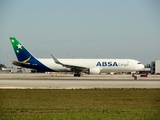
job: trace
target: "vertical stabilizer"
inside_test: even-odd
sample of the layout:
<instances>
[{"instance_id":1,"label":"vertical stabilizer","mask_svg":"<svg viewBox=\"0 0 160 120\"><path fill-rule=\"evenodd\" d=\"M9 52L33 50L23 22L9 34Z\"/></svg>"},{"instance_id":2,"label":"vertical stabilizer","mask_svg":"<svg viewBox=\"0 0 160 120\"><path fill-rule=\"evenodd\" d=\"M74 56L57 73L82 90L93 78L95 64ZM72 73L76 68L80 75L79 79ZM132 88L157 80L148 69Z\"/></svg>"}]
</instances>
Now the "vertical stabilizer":
<instances>
[{"instance_id":1,"label":"vertical stabilizer","mask_svg":"<svg viewBox=\"0 0 160 120\"><path fill-rule=\"evenodd\" d=\"M10 37L10 40L14 50L17 57L18 61L21 61L25 63L27 62L32 58L33 59L34 58L32 54L31 56L31 54L18 40L14 37Z\"/></svg>"},{"instance_id":2,"label":"vertical stabilizer","mask_svg":"<svg viewBox=\"0 0 160 120\"><path fill-rule=\"evenodd\" d=\"M43 63L42 63L31 54L15 37L10 37L10 40L14 50L17 57L18 61L13 61L13 64L17 66L20 66L28 68L34 69L38 71L44 71L42 72L47 71L53 71L55 70L51 69Z\"/></svg>"}]
</instances>

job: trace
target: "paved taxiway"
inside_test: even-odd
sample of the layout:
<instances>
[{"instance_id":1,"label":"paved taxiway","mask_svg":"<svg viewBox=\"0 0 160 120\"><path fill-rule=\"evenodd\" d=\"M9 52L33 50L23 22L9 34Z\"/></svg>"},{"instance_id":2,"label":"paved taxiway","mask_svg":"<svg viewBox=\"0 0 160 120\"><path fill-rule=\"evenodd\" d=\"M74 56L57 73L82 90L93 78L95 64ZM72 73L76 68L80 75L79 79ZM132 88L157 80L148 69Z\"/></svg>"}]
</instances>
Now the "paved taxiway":
<instances>
[{"instance_id":1,"label":"paved taxiway","mask_svg":"<svg viewBox=\"0 0 160 120\"><path fill-rule=\"evenodd\" d=\"M138 80L134 80L131 76L132 75L94 75L85 75L79 78L80 77L76 77L76 78L71 75L61 74L60 75L54 74L0 74L0 88L7 89L7 88L14 89L18 88L21 89L46 89L79 89L98 88L160 88L160 76L154 76L142 77L138 76Z\"/></svg>"}]
</instances>

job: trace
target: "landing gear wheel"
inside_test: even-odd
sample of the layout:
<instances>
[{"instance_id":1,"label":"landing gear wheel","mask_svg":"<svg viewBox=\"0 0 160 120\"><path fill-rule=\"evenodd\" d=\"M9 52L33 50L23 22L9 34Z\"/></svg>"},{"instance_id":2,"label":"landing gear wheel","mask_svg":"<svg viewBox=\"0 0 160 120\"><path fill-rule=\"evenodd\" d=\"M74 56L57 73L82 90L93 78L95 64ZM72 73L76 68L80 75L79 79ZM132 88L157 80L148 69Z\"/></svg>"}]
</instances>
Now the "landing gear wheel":
<instances>
[{"instance_id":1,"label":"landing gear wheel","mask_svg":"<svg viewBox=\"0 0 160 120\"><path fill-rule=\"evenodd\" d=\"M137 76L134 76L134 80L137 80Z\"/></svg>"},{"instance_id":2,"label":"landing gear wheel","mask_svg":"<svg viewBox=\"0 0 160 120\"><path fill-rule=\"evenodd\" d=\"M74 77L80 77L82 75L78 73L76 73L75 72Z\"/></svg>"}]
</instances>

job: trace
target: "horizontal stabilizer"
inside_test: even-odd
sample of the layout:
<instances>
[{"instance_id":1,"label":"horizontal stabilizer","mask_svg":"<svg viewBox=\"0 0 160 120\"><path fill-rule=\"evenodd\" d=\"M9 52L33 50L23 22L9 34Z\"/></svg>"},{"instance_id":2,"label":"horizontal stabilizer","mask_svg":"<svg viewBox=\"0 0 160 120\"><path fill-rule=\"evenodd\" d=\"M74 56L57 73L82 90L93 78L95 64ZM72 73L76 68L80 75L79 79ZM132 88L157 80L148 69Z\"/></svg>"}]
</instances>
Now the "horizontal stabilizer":
<instances>
[{"instance_id":1,"label":"horizontal stabilizer","mask_svg":"<svg viewBox=\"0 0 160 120\"><path fill-rule=\"evenodd\" d=\"M13 61L12 64L18 66L30 65L30 63L26 63L17 61Z\"/></svg>"}]
</instances>

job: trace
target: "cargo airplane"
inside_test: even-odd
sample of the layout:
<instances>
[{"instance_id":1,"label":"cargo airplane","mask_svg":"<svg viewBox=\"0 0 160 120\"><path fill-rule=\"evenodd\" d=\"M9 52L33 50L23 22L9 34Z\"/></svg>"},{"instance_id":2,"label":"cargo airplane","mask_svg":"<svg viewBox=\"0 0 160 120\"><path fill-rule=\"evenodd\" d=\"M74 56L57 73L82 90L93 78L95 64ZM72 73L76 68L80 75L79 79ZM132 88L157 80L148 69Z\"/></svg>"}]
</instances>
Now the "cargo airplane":
<instances>
[{"instance_id":1,"label":"cargo airplane","mask_svg":"<svg viewBox=\"0 0 160 120\"><path fill-rule=\"evenodd\" d=\"M52 72L73 72L75 77L77 76L80 77L81 75L81 73L96 74L112 72L130 72L142 70L144 69L144 65L139 62L139 61L131 59L58 59L53 55L51 53L51 58L46 59L42 58L37 58L30 53L15 37L10 37L10 40L13 47L15 53L17 57L18 61L13 61L13 64L17 66L34 69L39 71Z\"/></svg>"}]
</instances>

